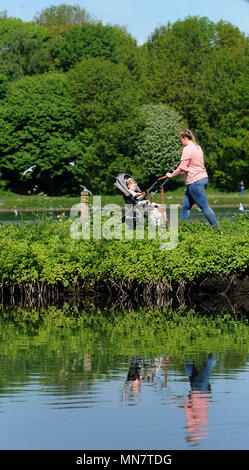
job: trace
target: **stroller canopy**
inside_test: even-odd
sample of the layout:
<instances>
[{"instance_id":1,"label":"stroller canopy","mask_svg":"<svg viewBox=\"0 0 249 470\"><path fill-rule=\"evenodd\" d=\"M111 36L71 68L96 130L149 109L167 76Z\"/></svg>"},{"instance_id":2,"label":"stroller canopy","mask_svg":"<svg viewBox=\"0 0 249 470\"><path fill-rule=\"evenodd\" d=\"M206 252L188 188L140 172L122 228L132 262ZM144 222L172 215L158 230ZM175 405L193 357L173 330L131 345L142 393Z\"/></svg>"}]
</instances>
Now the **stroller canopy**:
<instances>
[{"instance_id":1,"label":"stroller canopy","mask_svg":"<svg viewBox=\"0 0 249 470\"><path fill-rule=\"evenodd\" d=\"M116 178L116 180L114 184L122 193L124 196L129 197L130 197L130 193L127 186L127 182L134 179L130 174L124 173L120 173ZM138 186L136 191L141 192L141 190Z\"/></svg>"}]
</instances>

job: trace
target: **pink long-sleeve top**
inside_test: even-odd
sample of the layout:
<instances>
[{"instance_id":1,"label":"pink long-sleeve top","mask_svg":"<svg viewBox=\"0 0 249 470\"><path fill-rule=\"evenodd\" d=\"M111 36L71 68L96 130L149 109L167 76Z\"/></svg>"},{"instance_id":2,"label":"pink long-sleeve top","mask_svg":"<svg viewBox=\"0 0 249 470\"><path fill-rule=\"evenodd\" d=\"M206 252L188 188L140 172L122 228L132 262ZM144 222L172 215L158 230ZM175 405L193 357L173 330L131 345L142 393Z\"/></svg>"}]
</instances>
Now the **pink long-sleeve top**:
<instances>
[{"instance_id":1,"label":"pink long-sleeve top","mask_svg":"<svg viewBox=\"0 0 249 470\"><path fill-rule=\"evenodd\" d=\"M184 146L180 163L179 167L184 173L185 183L186 185L194 183L199 180L208 177L206 169L204 165L204 161L203 152L200 146L191 141L189 141L188 145Z\"/></svg>"}]
</instances>

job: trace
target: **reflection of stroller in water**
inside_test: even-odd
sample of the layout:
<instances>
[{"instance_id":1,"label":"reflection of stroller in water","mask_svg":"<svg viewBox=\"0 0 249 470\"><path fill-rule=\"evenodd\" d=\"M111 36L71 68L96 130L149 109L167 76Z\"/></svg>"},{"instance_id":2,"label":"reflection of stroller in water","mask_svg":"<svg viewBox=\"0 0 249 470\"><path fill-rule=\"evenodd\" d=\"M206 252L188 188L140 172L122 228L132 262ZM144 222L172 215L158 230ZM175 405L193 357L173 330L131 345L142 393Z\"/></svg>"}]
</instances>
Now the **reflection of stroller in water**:
<instances>
[{"instance_id":1,"label":"reflection of stroller in water","mask_svg":"<svg viewBox=\"0 0 249 470\"><path fill-rule=\"evenodd\" d=\"M126 212L120 223L126 222L129 227L135 229L137 224L141 221L149 217L150 223L155 226L164 227L168 226L168 219L165 207L164 206L164 186L167 181L165 177L157 179L149 189L144 192L142 192L134 178L129 174L119 173L114 184L122 193L126 207ZM156 204L152 202L152 197L160 190L161 193L162 204Z\"/></svg>"},{"instance_id":2,"label":"reflection of stroller in water","mask_svg":"<svg viewBox=\"0 0 249 470\"><path fill-rule=\"evenodd\" d=\"M166 366L167 358L161 356L154 359L154 362L152 363L145 362L144 359L140 358L137 356L132 356L130 360L130 366L127 374L127 378L122 390L123 394L122 398L123 402L136 402L140 400L138 395L141 391L141 387L143 383L153 383L155 378L156 373ZM164 378L165 380L165 386L168 379Z\"/></svg>"}]
</instances>

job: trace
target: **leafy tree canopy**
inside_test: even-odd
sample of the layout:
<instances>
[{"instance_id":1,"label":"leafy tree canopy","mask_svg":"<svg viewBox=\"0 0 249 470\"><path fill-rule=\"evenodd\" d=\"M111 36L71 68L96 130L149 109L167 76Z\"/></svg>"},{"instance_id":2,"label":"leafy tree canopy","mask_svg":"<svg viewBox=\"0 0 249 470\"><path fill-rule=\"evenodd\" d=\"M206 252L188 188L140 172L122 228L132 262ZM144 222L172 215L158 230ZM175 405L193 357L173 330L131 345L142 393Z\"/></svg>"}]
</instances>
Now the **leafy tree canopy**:
<instances>
[{"instance_id":1,"label":"leafy tree canopy","mask_svg":"<svg viewBox=\"0 0 249 470\"><path fill-rule=\"evenodd\" d=\"M70 179L71 169L69 164L73 156L75 145L74 138L76 133L75 122L75 110L72 99L68 90L68 84L66 76L58 73L49 73L35 77L26 77L10 86L5 100L0 105L0 133L1 163L4 179L8 179L13 190L17 189L24 191L31 190L36 183L40 189L56 193L61 191L60 182L65 180L72 184ZM31 173L23 175L24 170L36 164L35 170Z\"/></svg>"},{"instance_id":2,"label":"leafy tree canopy","mask_svg":"<svg viewBox=\"0 0 249 470\"><path fill-rule=\"evenodd\" d=\"M137 150L135 160L136 164L135 176L143 182L147 182L164 175L168 171L175 169L179 162L182 148L178 135L179 131L185 127L181 116L174 110L163 104L159 105L146 105L142 106L140 114L144 124L143 128L137 138Z\"/></svg>"},{"instance_id":3,"label":"leafy tree canopy","mask_svg":"<svg viewBox=\"0 0 249 470\"><path fill-rule=\"evenodd\" d=\"M26 75L40 74L49 70L51 63L50 53L46 45L48 34L47 28L39 25L35 25L31 23L25 23L17 19L5 18L0 21L0 84L6 84L7 80L15 80L23 77ZM6 87L3 87L3 92L6 91Z\"/></svg>"},{"instance_id":4,"label":"leafy tree canopy","mask_svg":"<svg viewBox=\"0 0 249 470\"><path fill-rule=\"evenodd\" d=\"M83 8L77 5L60 4L59 6L53 5L43 10L35 15L34 19L35 23L41 24L49 27L57 25L68 25L77 24L81 25L87 22L94 22L93 17Z\"/></svg>"},{"instance_id":5,"label":"leafy tree canopy","mask_svg":"<svg viewBox=\"0 0 249 470\"><path fill-rule=\"evenodd\" d=\"M227 167L227 136L239 140L239 161L243 162L247 158L244 149L243 139L245 124L244 120L249 103L248 99L249 87L248 77L249 67L249 41L239 29L228 23L221 21L216 24L205 18L191 17L182 21L157 29L147 43L147 54L149 65L147 75L147 92L153 102L167 104L179 111L187 121L189 126L196 134L206 153L206 162L211 178L220 185L222 179L222 187L229 189L235 188L237 179L243 179L247 181L247 175L243 164L238 165L238 153L233 152L234 156L233 161ZM232 172L233 165L236 171Z\"/></svg>"},{"instance_id":6,"label":"leafy tree canopy","mask_svg":"<svg viewBox=\"0 0 249 470\"><path fill-rule=\"evenodd\" d=\"M135 172L140 182L147 180L155 171L157 176L176 164L180 155L170 136L176 135L184 117L184 127L192 128L205 153L205 161L211 181L225 189L236 189L241 178L249 186L248 168L249 40L237 27L223 21L215 23L206 18L192 17L156 28L142 48L137 45L136 40L122 27L106 25L94 20L84 9L63 4L49 7L37 15L33 23L8 17L6 12L0 12L0 139L1 159L0 172L12 188L23 187L36 181L45 187L51 185L59 191L75 190L81 181L96 192L110 192L114 176L121 171ZM38 162L35 173L23 180L22 175L25 166ZM68 172L68 160L78 161ZM177 161L171 158L174 153Z\"/></svg>"},{"instance_id":7,"label":"leafy tree canopy","mask_svg":"<svg viewBox=\"0 0 249 470\"><path fill-rule=\"evenodd\" d=\"M101 57L112 62L125 64L133 74L141 75L141 56L135 40L125 31L120 27L107 25L103 26L101 23L95 24L86 23L80 26L75 25L62 32L62 38L56 60L57 67L61 68L63 71L67 71L71 67L85 58L96 57Z\"/></svg>"},{"instance_id":8,"label":"leafy tree canopy","mask_svg":"<svg viewBox=\"0 0 249 470\"><path fill-rule=\"evenodd\" d=\"M81 148L81 153L78 157L78 167L82 178L84 174L84 184L98 192L112 192L114 178L123 168L126 172L134 152L138 125L137 118L139 107L142 101L142 94L136 82L124 64L117 64L98 58L91 58L80 63L68 72L70 81L71 92L78 110L78 127L79 131L78 138Z\"/></svg>"}]
</instances>

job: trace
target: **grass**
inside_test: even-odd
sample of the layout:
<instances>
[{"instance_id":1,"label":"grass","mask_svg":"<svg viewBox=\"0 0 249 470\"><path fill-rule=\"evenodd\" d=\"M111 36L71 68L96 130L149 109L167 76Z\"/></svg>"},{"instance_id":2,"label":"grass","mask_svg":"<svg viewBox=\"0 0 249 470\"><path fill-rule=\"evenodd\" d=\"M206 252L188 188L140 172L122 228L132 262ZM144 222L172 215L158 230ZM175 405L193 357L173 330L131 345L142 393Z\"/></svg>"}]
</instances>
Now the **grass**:
<instances>
[{"instance_id":1,"label":"grass","mask_svg":"<svg viewBox=\"0 0 249 470\"><path fill-rule=\"evenodd\" d=\"M70 209L75 204L80 203L80 194L77 196L49 196L43 193L27 195L23 195L7 192L1 192L0 197L0 210L17 209ZM210 205L216 207L220 205L227 206L237 206L241 201L245 207L249 206L249 194L245 193L242 198L239 192L224 193L209 187L207 192ZM165 191L165 204L181 204L185 189L186 188L182 187L172 191ZM114 195L103 195L101 201L103 206L110 204L124 205L124 201L121 194ZM156 194L153 198L153 202L160 202L161 198L160 194ZM92 196L89 196L89 203L92 204Z\"/></svg>"}]
</instances>

